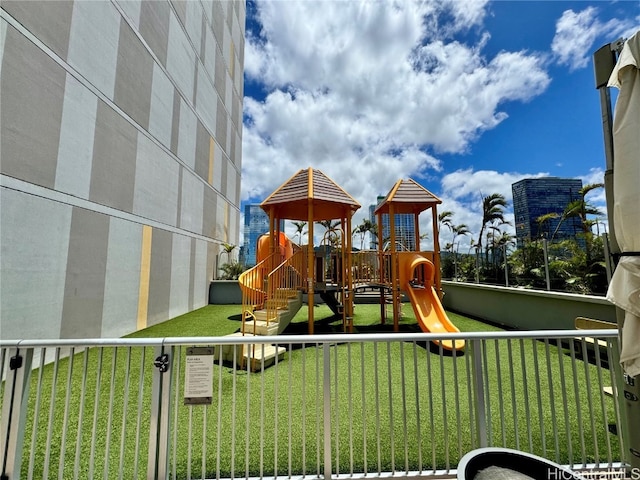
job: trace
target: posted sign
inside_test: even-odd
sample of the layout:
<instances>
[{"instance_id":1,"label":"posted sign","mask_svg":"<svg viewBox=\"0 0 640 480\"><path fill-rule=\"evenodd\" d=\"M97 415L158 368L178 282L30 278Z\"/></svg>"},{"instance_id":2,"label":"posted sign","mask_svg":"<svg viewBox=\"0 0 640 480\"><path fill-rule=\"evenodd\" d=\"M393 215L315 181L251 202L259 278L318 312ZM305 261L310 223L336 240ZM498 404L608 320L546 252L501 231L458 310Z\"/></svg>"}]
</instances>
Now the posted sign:
<instances>
[{"instance_id":1,"label":"posted sign","mask_svg":"<svg viewBox=\"0 0 640 480\"><path fill-rule=\"evenodd\" d=\"M188 347L186 353L186 361L184 391L184 404L211 404L213 393L213 362L214 358L213 351L213 347Z\"/></svg>"}]
</instances>

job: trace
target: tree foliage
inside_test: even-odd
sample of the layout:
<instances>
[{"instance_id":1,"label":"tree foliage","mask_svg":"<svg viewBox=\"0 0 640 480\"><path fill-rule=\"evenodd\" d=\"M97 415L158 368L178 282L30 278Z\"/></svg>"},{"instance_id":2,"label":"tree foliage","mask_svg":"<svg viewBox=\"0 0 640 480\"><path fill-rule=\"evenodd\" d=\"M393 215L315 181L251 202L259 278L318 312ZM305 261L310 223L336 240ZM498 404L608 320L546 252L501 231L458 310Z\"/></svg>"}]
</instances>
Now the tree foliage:
<instances>
[{"instance_id":1,"label":"tree foliage","mask_svg":"<svg viewBox=\"0 0 640 480\"><path fill-rule=\"evenodd\" d=\"M241 263L233 261L234 262L225 263L220 267L222 271L222 280L237 280L242 272L246 269Z\"/></svg>"},{"instance_id":2,"label":"tree foliage","mask_svg":"<svg viewBox=\"0 0 640 480\"><path fill-rule=\"evenodd\" d=\"M305 227L307 226L307 222L301 221L294 221L293 224L296 228L295 234L298 235L298 242L301 246L302 242L302 236L308 232L304 232Z\"/></svg>"},{"instance_id":3,"label":"tree foliage","mask_svg":"<svg viewBox=\"0 0 640 480\"><path fill-rule=\"evenodd\" d=\"M548 269L551 290L591 294L605 294L608 286L604 255L604 237L593 235L592 228L601 212L585 198L591 192L603 186L602 184L588 184L580 190L580 198L567 204L562 214L550 213L537 218L538 232L537 236L515 249L515 238L504 227L510 223L505 220L506 199L498 193L482 197L482 224L476 241L471 238L469 251L460 253L455 247L458 236L471 234L466 225L455 225L452 220L454 213L447 211L438 216L438 225L449 228L453 238L443 246L442 277L465 281L505 285L508 276L508 285L528 288L547 289L547 272L545 268L545 241L547 247ZM575 238L552 241L558 230L558 224L551 233L552 220L560 218L559 224L572 217L579 218L581 227ZM471 252L475 247L475 255Z\"/></svg>"},{"instance_id":4,"label":"tree foliage","mask_svg":"<svg viewBox=\"0 0 640 480\"><path fill-rule=\"evenodd\" d=\"M476 244L478 248L482 248L483 234L488 224L500 222L505 223L504 215L507 204L505 197L501 194L497 193L492 194L482 198L482 220L481 227Z\"/></svg>"}]
</instances>

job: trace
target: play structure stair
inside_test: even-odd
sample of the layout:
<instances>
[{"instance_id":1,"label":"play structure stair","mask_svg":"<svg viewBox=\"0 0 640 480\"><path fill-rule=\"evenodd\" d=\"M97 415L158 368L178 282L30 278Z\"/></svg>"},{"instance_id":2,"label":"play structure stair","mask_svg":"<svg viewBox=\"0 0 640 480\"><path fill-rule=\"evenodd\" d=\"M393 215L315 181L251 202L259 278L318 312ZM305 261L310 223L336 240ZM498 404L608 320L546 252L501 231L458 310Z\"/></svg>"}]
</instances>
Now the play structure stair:
<instances>
[{"instance_id":1,"label":"play structure stair","mask_svg":"<svg viewBox=\"0 0 640 480\"><path fill-rule=\"evenodd\" d=\"M299 252L286 258L278 253L271 254L240 276L239 283L243 295L242 318L242 329L233 336L272 336L281 334L302 306L302 279L299 273L303 253ZM265 368L275 363L276 359L282 358L286 349L276 345L250 344L243 350L241 365L253 370ZM234 361L233 355L239 356L232 347L221 353L223 361Z\"/></svg>"},{"instance_id":2,"label":"play structure stair","mask_svg":"<svg viewBox=\"0 0 640 480\"><path fill-rule=\"evenodd\" d=\"M233 345L222 345L214 347L214 357L218 362L221 358L224 363L229 363L256 371L266 368L274 364L277 358L282 359L287 349L276 345L255 343L257 344ZM242 332L237 332L227 336L240 337L255 336L251 334L242 335Z\"/></svg>"},{"instance_id":3,"label":"play structure stair","mask_svg":"<svg viewBox=\"0 0 640 480\"><path fill-rule=\"evenodd\" d=\"M271 302L276 302L280 305L272 310L268 308L258 309L253 311L253 319L246 319L244 326L244 330L245 334L249 334L269 336L281 334L302 306L302 293L299 291L289 291L285 306L281 300L276 301L272 299ZM270 317L270 311L274 311L275 315ZM267 305L270 301L266 301Z\"/></svg>"}]
</instances>

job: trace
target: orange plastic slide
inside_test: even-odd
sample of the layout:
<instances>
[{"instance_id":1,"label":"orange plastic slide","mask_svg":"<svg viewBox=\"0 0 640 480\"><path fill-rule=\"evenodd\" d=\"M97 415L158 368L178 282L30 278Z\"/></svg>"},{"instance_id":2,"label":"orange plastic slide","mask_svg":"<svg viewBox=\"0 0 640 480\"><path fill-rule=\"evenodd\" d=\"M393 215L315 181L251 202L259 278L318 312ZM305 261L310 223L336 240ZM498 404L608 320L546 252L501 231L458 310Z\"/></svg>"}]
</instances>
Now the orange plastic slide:
<instances>
[{"instance_id":1,"label":"orange plastic slide","mask_svg":"<svg viewBox=\"0 0 640 480\"><path fill-rule=\"evenodd\" d=\"M420 265L425 265L425 285L414 285L410 280L406 280L401 287L407 294L411 302L415 315L422 330L426 332L437 333L447 333L460 331L449 319L446 314L435 289L433 283L434 266L432 262L417 254L409 258L405 265L406 272L405 279L415 279L414 270ZM463 349L465 344L464 340L443 340L433 342L440 345L444 348L450 350L459 350Z\"/></svg>"},{"instance_id":2,"label":"orange plastic slide","mask_svg":"<svg viewBox=\"0 0 640 480\"><path fill-rule=\"evenodd\" d=\"M280 253L284 259L289 259L293 254L293 246L292 241L288 238L284 232L279 232L279 236L277 237L277 241ZM270 250L269 235L265 234L258 238L256 256L256 263L258 263L266 258L271 254Z\"/></svg>"},{"instance_id":3,"label":"orange plastic slide","mask_svg":"<svg viewBox=\"0 0 640 480\"><path fill-rule=\"evenodd\" d=\"M271 253L269 235L267 232L258 238L256 249L256 261L257 265L250 271L257 270L254 274L241 275L240 280L240 287L244 295L251 297L258 298L263 294L264 282L264 278L269 272L268 267L271 268L273 266L259 266L260 262L268 258ZM278 247L283 259L289 259L293 254L293 244L284 232L279 232L279 236L277 237Z\"/></svg>"}]
</instances>

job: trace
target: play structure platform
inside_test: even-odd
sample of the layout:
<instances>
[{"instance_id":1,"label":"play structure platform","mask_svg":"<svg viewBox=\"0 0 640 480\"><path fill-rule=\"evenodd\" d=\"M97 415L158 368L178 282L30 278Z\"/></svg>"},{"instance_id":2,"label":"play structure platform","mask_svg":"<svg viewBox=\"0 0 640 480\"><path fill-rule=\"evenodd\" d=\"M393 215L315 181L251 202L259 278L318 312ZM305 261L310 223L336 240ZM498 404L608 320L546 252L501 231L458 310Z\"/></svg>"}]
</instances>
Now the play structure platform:
<instances>
[{"instance_id":1,"label":"play structure platform","mask_svg":"<svg viewBox=\"0 0 640 480\"><path fill-rule=\"evenodd\" d=\"M318 292L338 317L342 317L344 331L353 331L353 301L357 288L376 288L380 291L381 323L386 323L387 305L391 306L395 331L399 330L402 291L407 295L421 329L426 332L441 333L460 332L448 318L441 303L440 267L437 222L437 206L442 201L412 180L399 180L375 210L378 225L389 224L390 238L384 239L382 229L378 232L378 245L388 247L373 251L353 251L351 217L361 207L352 197L320 171L310 168L298 172L275 191L260 206L268 214L270 221L269 230L259 241L257 247L257 265L240 275L239 282L243 297L241 335L273 335L282 333L302 305L301 295L306 293L308 308L308 334L314 334L314 295ZM294 244L279 228L281 220L306 221L308 230L308 239L314 239L314 223L338 220L339 227L328 229L319 246ZM396 238L394 221L397 214L414 214L415 236L410 249ZM420 251L419 214L425 210L432 210L434 250L429 252ZM448 350L463 350L464 340L433 342ZM258 363L251 353L261 349L250 349L242 355L251 364Z\"/></svg>"}]
</instances>

